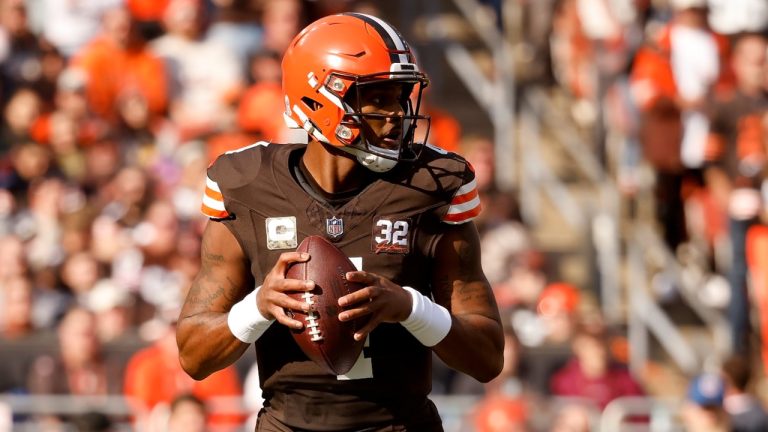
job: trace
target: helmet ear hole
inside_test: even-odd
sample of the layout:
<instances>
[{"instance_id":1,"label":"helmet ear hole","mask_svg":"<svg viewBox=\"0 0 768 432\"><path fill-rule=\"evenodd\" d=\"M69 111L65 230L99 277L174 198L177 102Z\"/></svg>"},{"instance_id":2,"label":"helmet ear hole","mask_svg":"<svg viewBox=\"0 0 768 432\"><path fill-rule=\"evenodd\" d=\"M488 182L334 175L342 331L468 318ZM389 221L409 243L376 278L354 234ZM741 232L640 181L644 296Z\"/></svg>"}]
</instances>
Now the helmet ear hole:
<instances>
[{"instance_id":1,"label":"helmet ear hole","mask_svg":"<svg viewBox=\"0 0 768 432\"><path fill-rule=\"evenodd\" d=\"M310 97L305 96L301 98L301 100L304 104L307 107L312 111L317 111L317 110L322 108L323 106L321 103L315 100L310 98Z\"/></svg>"}]
</instances>

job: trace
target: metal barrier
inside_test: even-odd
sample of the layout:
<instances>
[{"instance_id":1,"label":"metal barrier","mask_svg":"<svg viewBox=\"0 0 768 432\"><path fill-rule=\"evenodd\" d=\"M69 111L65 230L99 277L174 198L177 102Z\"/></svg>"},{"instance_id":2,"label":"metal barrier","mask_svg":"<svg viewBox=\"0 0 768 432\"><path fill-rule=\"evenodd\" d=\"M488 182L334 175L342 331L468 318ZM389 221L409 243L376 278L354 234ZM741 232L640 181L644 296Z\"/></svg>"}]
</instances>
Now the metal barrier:
<instances>
[{"instance_id":1,"label":"metal barrier","mask_svg":"<svg viewBox=\"0 0 768 432\"><path fill-rule=\"evenodd\" d=\"M642 397L624 397L615 400L608 404L602 413L599 430L603 432L684 432L685 430L678 415L680 410L681 401L674 399L665 399ZM631 418L643 417L643 421L632 423Z\"/></svg>"},{"instance_id":2,"label":"metal barrier","mask_svg":"<svg viewBox=\"0 0 768 432\"><path fill-rule=\"evenodd\" d=\"M494 18L485 12L482 4L476 0L454 0L454 3L467 21L477 33L492 56L495 75L492 79L487 78L481 71L467 48L457 43L451 43L446 48L446 59L465 86L488 115L494 129L495 156L495 168L497 185L503 191L512 191L516 184L517 173L513 162L516 161L515 118L514 112L515 100L515 80L513 58L513 49L510 43L494 24Z\"/></svg>"},{"instance_id":3,"label":"metal barrier","mask_svg":"<svg viewBox=\"0 0 768 432\"><path fill-rule=\"evenodd\" d=\"M0 413L0 431L41 431L41 424L46 424L48 417L54 416L59 417L75 416L91 413L100 413L114 419L114 431L130 431L133 427L131 420L132 416L140 416L148 414L138 403L134 403L129 399L119 395L99 396L40 395L0 394ZM63 431L74 430L65 420L62 425Z\"/></svg>"},{"instance_id":4,"label":"metal barrier","mask_svg":"<svg viewBox=\"0 0 768 432\"><path fill-rule=\"evenodd\" d=\"M0 432L13 432L40 431L43 424L49 424L47 417L59 417L63 419L60 428L63 432L74 431L74 427L66 420L67 417L91 413L104 414L114 421L113 431L122 431L153 432L162 430L160 425L168 418L168 405L159 405L151 410L144 409L140 402L119 395L101 396L41 395L0 394ZM473 428L469 414L481 396L453 395L451 396L431 396L443 419L445 432L471 432ZM256 413L248 410L241 397L220 397L207 400L206 405L210 413L241 414L245 417L250 417ZM249 419L239 430L252 432L255 423Z\"/></svg>"},{"instance_id":5,"label":"metal barrier","mask_svg":"<svg viewBox=\"0 0 768 432\"><path fill-rule=\"evenodd\" d=\"M531 430L549 430L560 414L569 407L578 407L586 414L593 432L632 432L636 431L659 432L678 432L683 430L678 415L681 404L680 400L645 397L624 397L613 400L602 412L590 401L581 398L551 397L539 402L534 409L529 410L528 422ZM147 422L132 422L130 418L164 418L163 407L150 411L142 410L138 404L122 396L88 397L79 396L19 395L0 395L0 432L21 432L41 430L40 416L49 415L73 415L97 412L121 419L112 430L146 432L163 431L155 423L155 427L143 427ZM482 397L475 395L435 395L430 397L437 407L443 420L445 432L475 432L472 412ZM243 414L247 416L254 413L247 410L241 398L227 397L207 402L210 412ZM238 430L245 432L252 432L255 424L250 418ZM65 422L59 430L66 432L74 429ZM638 423L631 420L638 418L644 419Z\"/></svg>"},{"instance_id":6,"label":"metal barrier","mask_svg":"<svg viewBox=\"0 0 768 432\"><path fill-rule=\"evenodd\" d=\"M634 372L639 372L650 356L648 335L653 334L679 367L686 373L693 374L704 365L726 354L730 346L729 326L721 312L705 306L698 298L690 281L682 277L682 269L675 256L665 245L657 232L648 225L637 221L628 224L629 230L625 238L626 251L622 252L620 234L618 230L620 214L619 193L612 179L607 177L586 144L579 141L577 132L567 126L568 122L539 90L532 89L524 94L520 118L521 143L526 147L520 153L522 163L520 196L524 214L529 221L536 221L540 196L547 196L572 227L591 230L591 240L597 255L602 311L607 321L613 323L628 322L632 349L631 366ZM714 350L698 354L666 313L654 300L649 293L651 265L656 265L676 279L682 299L705 324L712 337ZM541 156L539 149L544 142L540 135L543 128L553 133L558 143L573 160L584 176L588 184L599 192L592 196L578 200L552 171ZM626 262L626 276L622 285L620 272L622 261ZM648 257L660 257L659 262L650 263ZM627 305L627 316L622 315L623 305ZM582 225L585 220L591 220L592 226Z\"/></svg>"}]
</instances>

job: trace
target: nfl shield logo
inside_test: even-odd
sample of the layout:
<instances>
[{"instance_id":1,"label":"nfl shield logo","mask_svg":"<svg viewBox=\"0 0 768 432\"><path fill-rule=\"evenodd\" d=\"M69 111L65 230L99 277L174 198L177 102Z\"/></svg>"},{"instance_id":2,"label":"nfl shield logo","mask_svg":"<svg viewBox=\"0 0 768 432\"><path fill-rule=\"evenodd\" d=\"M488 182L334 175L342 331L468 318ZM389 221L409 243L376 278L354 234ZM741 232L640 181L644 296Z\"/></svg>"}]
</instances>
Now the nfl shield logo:
<instances>
[{"instance_id":1,"label":"nfl shield logo","mask_svg":"<svg viewBox=\"0 0 768 432\"><path fill-rule=\"evenodd\" d=\"M333 237L337 237L343 234L343 220L338 218L337 219L335 216L330 219L326 219L327 234Z\"/></svg>"}]
</instances>

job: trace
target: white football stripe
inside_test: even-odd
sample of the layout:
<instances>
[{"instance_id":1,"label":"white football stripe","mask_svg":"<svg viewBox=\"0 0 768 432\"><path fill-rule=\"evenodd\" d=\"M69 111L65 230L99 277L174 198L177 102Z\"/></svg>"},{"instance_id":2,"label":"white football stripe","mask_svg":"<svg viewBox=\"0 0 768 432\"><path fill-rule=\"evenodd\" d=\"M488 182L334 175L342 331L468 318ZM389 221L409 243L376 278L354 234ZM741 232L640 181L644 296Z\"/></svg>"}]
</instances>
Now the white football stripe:
<instances>
[{"instance_id":1,"label":"white football stripe","mask_svg":"<svg viewBox=\"0 0 768 432\"><path fill-rule=\"evenodd\" d=\"M221 193L221 191L217 183L208 177L206 177L206 186L212 190L216 192Z\"/></svg>"},{"instance_id":2,"label":"white football stripe","mask_svg":"<svg viewBox=\"0 0 768 432\"><path fill-rule=\"evenodd\" d=\"M397 33L389 24L382 20L374 16L370 15L366 15L366 16L380 24L385 30L394 42L396 48L400 51L404 51L405 47L401 39ZM403 54L398 54L401 63L408 63L408 59L407 55Z\"/></svg>"},{"instance_id":3,"label":"white football stripe","mask_svg":"<svg viewBox=\"0 0 768 432\"><path fill-rule=\"evenodd\" d=\"M232 154L241 152L258 146L262 146L266 147L270 144L269 143L265 141L259 141L252 144L242 147L229 151L225 152L225 154Z\"/></svg>"},{"instance_id":4,"label":"white football stripe","mask_svg":"<svg viewBox=\"0 0 768 432\"><path fill-rule=\"evenodd\" d=\"M448 210L447 214L453 214L462 213L474 209L480 205L480 200L479 196L467 202L461 204L451 205Z\"/></svg>"},{"instance_id":5,"label":"white football stripe","mask_svg":"<svg viewBox=\"0 0 768 432\"><path fill-rule=\"evenodd\" d=\"M346 112L351 112L351 107L343 103L340 98L328 91L326 86L322 86L317 90L328 99L335 105Z\"/></svg>"},{"instance_id":6,"label":"white football stripe","mask_svg":"<svg viewBox=\"0 0 768 432\"><path fill-rule=\"evenodd\" d=\"M308 82L312 88L316 88L317 87L318 81L316 77L313 72L309 72L308 77Z\"/></svg>"},{"instance_id":7,"label":"white football stripe","mask_svg":"<svg viewBox=\"0 0 768 432\"><path fill-rule=\"evenodd\" d=\"M204 194L203 199L203 204L208 207L215 210L220 211L226 211L223 201L216 200Z\"/></svg>"},{"instance_id":8,"label":"white football stripe","mask_svg":"<svg viewBox=\"0 0 768 432\"><path fill-rule=\"evenodd\" d=\"M470 192L474 189L476 189L476 182L474 178L473 180L459 188L454 196L458 196L466 194Z\"/></svg>"},{"instance_id":9,"label":"white football stripe","mask_svg":"<svg viewBox=\"0 0 768 432\"><path fill-rule=\"evenodd\" d=\"M330 144L330 141L322 133L319 129L313 128L312 132L312 136L319 141L325 143Z\"/></svg>"},{"instance_id":10,"label":"white football stripe","mask_svg":"<svg viewBox=\"0 0 768 432\"><path fill-rule=\"evenodd\" d=\"M451 225L460 225L468 222L471 221L477 217L475 216L471 216L473 217L469 217L456 221L452 221L444 220L441 222Z\"/></svg>"}]
</instances>

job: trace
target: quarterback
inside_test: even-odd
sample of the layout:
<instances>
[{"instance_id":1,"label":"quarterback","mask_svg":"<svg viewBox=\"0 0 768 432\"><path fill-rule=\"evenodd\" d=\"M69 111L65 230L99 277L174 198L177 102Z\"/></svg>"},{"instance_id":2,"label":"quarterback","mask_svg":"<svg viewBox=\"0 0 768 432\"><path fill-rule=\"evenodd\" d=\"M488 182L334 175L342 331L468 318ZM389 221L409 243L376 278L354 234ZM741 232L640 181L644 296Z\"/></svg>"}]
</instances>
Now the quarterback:
<instances>
[{"instance_id":1,"label":"quarterback","mask_svg":"<svg viewBox=\"0 0 768 432\"><path fill-rule=\"evenodd\" d=\"M378 17L351 13L325 17L307 26L291 43L282 60L285 118L289 125L307 131L309 144L260 143L222 155L209 168L202 210L210 219L203 235L200 269L181 311L177 333L181 365L189 375L199 380L233 363L253 344L265 403L257 423L257 431L443 431L439 414L430 399L432 351L449 366L485 383L502 370L503 332L495 299L480 266L479 238L473 220L481 210L471 166L460 156L412 141L416 127L428 127L428 119L419 113L421 94L428 82L399 32ZM287 294L313 290L314 281L285 278L287 267L311 259L295 249L309 235L323 235L356 263L358 271L346 273L347 280L364 284L364 288L340 298L338 319L344 321L365 317L368 323L353 335L366 344L353 368L343 376L328 374L303 353L290 334L306 325L291 312L309 312L309 306Z\"/></svg>"}]
</instances>

